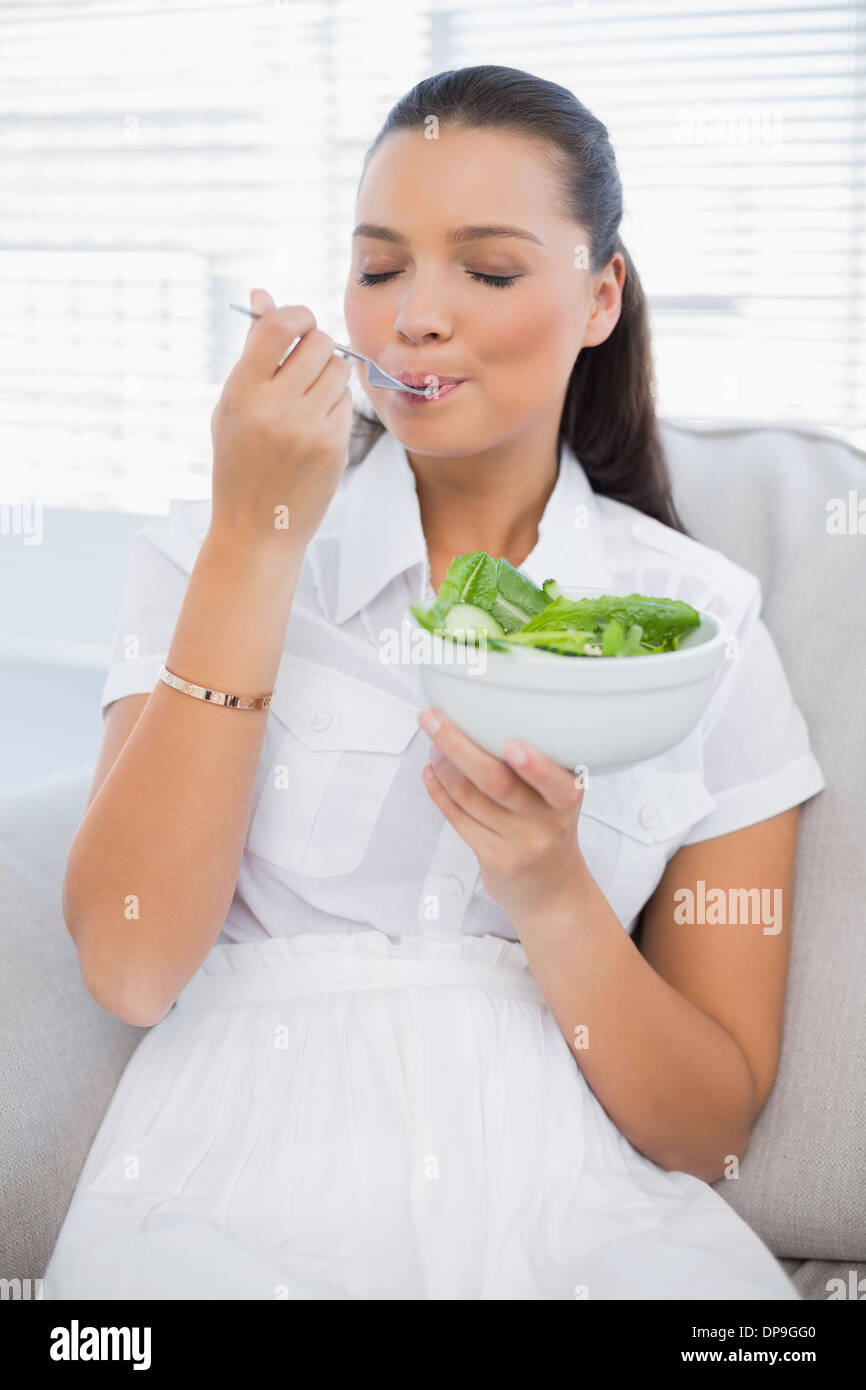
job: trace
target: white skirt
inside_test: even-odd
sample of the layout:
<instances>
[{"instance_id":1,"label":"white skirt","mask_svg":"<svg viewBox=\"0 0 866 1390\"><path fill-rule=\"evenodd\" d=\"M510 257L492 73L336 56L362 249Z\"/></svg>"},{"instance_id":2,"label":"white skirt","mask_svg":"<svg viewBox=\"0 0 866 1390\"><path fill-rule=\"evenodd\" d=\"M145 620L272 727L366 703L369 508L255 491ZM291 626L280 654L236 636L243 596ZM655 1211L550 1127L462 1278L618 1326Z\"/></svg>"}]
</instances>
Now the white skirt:
<instances>
[{"instance_id":1,"label":"white skirt","mask_svg":"<svg viewBox=\"0 0 866 1390\"><path fill-rule=\"evenodd\" d=\"M766 1246L715 1190L695 1176L660 1169L628 1143L592 1092L539 989L521 944L498 938L430 934L393 939L376 929L356 933L312 934L214 947L168 1014L144 1036L126 1067L85 1163L43 1281L45 1299L799 1299L800 1295Z\"/></svg>"}]
</instances>

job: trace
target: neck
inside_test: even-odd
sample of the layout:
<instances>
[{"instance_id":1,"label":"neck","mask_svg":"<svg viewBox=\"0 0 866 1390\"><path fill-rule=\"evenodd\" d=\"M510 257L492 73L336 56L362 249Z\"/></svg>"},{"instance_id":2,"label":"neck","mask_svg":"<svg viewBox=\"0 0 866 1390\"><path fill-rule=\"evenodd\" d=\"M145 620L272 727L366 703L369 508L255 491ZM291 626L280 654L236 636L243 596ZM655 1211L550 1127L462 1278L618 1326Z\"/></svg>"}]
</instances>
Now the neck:
<instances>
[{"instance_id":1,"label":"neck","mask_svg":"<svg viewBox=\"0 0 866 1390\"><path fill-rule=\"evenodd\" d=\"M406 454L414 475L422 525L430 561L432 583L437 588L454 555L478 551L505 558L517 568L532 551L538 541L538 525L558 476L557 429L529 438L521 436L471 455L453 456L427 454L407 449Z\"/></svg>"}]
</instances>

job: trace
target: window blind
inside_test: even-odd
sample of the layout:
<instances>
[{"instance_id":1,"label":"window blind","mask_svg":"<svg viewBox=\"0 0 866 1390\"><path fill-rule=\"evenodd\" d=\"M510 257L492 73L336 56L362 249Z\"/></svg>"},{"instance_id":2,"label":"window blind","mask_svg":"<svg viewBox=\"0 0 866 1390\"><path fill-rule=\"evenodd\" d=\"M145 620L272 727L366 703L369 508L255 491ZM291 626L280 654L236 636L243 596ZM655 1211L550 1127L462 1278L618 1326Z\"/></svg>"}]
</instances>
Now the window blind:
<instances>
[{"instance_id":1,"label":"window blind","mask_svg":"<svg viewBox=\"0 0 866 1390\"><path fill-rule=\"evenodd\" d=\"M626 210L622 230L651 304L660 414L689 420L788 420L822 427L866 445L866 246L864 214L866 0L821 4L591 0L528 6L508 0L362 0L146 0L0 1L0 458L4 497L38 497L45 505L164 512L169 497L209 495L211 412L247 329L227 305L261 283L281 302L307 302L322 326L340 340L354 198L364 152L394 100L427 73L485 61L524 68L567 85L609 128L623 179Z\"/></svg>"}]
</instances>

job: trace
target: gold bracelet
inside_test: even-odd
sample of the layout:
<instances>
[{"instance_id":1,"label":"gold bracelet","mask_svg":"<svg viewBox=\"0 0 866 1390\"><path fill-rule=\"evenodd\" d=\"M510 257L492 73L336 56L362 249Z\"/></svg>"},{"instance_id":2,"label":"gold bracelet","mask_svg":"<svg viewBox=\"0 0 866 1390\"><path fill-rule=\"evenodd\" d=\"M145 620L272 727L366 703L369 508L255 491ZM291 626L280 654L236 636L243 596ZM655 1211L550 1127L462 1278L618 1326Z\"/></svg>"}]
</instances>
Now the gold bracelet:
<instances>
[{"instance_id":1,"label":"gold bracelet","mask_svg":"<svg viewBox=\"0 0 866 1390\"><path fill-rule=\"evenodd\" d=\"M163 664L158 676L164 683L185 694L216 704L239 709L267 709L271 702L273 691L263 696L256 697L231 694L211 690L184 680L172 673Z\"/></svg>"}]
</instances>

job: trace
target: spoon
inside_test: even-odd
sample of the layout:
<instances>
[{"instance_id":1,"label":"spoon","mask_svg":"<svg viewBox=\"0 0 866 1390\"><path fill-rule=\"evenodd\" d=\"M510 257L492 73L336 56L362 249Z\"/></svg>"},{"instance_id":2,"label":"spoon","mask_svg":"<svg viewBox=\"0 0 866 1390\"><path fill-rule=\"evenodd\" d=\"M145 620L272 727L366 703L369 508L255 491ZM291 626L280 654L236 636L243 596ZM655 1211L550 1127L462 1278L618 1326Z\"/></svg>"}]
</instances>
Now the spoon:
<instances>
[{"instance_id":1,"label":"spoon","mask_svg":"<svg viewBox=\"0 0 866 1390\"><path fill-rule=\"evenodd\" d=\"M406 385L384 371L370 358L340 344L335 344L335 349L365 362L368 367L368 379L370 385L387 389L396 389L400 391L423 396L427 394L426 388L413 388ZM260 319L262 315L254 312L244 306L232 303L229 307L247 315L253 319Z\"/></svg>"}]
</instances>

